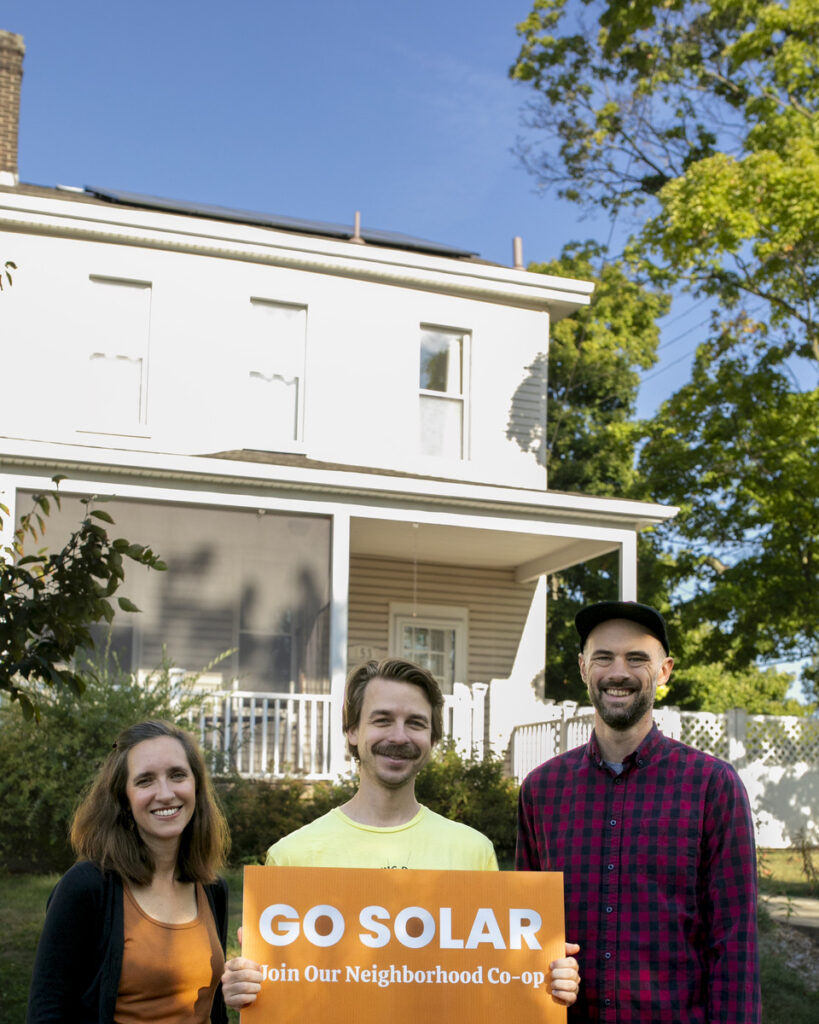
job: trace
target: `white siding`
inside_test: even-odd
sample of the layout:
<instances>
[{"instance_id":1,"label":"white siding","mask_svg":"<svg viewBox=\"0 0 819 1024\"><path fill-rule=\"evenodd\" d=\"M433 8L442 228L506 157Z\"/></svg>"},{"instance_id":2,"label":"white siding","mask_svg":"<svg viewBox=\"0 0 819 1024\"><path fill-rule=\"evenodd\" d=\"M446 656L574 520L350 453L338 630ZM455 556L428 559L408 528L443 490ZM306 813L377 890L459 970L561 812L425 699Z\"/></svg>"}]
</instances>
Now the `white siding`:
<instances>
[{"instance_id":1,"label":"white siding","mask_svg":"<svg viewBox=\"0 0 819 1024\"><path fill-rule=\"evenodd\" d=\"M467 683L510 676L534 590L534 583L522 585L515 582L513 571L418 563L416 574L412 562L373 558L353 555L351 559L349 613L349 668L367 658L379 659L388 656L389 602L393 601L466 607L469 615L469 633L467 649Z\"/></svg>"}]
</instances>

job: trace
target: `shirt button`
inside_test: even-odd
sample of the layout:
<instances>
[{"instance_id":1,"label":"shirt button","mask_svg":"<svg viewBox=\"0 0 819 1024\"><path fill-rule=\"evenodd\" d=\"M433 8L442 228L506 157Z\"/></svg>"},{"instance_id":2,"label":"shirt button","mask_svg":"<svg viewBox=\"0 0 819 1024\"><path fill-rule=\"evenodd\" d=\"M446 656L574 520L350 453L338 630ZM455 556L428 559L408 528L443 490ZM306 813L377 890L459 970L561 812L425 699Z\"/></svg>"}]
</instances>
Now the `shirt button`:
<instances>
[{"instance_id":1,"label":"shirt button","mask_svg":"<svg viewBox=\"0 0 819 1024\"><path fill-rule=\"evenodd\" d=\"M643 767L645 763L643 759L638 759L636 763L638 767Z\"/></svg>"},{"instance_id":2,"label":"shirt button","mask_svg":"<svg viewBox=\"0 0 819 1024\"><path fill-rule=\"evenodd\" d=\"M614 826L617 824L616 819L611 819L610 821L610 825L613 826Z\"/></svg>"},{"instance_id":3,"label":"shirt button","mask_svg":"<svg viewBox=\"0 0 819 1024\"><path fill-rule=\"evenodd\" d=\"M609 1006L611 1005L611 1001L609 998L605 998L607 999L604 999L604 1004L605 1006Z\"/></svg>"},{"instance_id":4,"label":"shirt button","mask_svg":"<svg viewBox=\"0 0 819 1024\"><path fill-rule=\"evenodd\" d=\"M606 912L607 913L612 913L613 909L612 906L608 906L605 908Z\"/></svg>"},{"instance_id":5,"label":"shirt button","mask_svg":"<svg viewBox=\"0 0 819 1024\"><path fill-rule=\"evenodd\" d=\"M606 952L604 955L607 960L611 959L612 954L610 952Z\"/></svg>"},{"instance_id":6,"label":"shirt button","mask_svg":"<svg viewBox=\"0 0 819 1024\"><path fill-rule=\"evenodd\" d=\"M621 779L619 776L615 778L614 783L617 785L621 783Z\"/></svg>"},{"instance_id":7,"label":"shirt button","mask_svg":"<svg viewBox=\"0 0 819 1024\"><path fill-rule=\"evenodd\" d=\"M614 869L614 864L610 863L607 866L607 870L609 870L610 871Z\"/></svg>"}]
</instances>

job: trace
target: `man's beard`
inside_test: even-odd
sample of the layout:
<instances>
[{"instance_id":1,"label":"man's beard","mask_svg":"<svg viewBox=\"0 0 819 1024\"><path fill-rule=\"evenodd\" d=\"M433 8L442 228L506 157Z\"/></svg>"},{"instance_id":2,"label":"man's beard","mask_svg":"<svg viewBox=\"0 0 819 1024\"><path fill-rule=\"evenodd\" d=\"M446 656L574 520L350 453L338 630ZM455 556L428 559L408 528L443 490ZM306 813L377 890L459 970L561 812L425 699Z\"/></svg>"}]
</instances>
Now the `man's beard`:
<instances>
[{"instance_id":1,"label":"man's beard","mask_svg":"<svg viewBox=\"0 0 819 1024\"><path fill-rule=\"evenodd\" d=\"M590 695L594 707L603 722L611 728L618 731L625 731L641 720L653 707L656 691L657 678L655 678L649 689L640 691L635 698L629 705L621 707L613 707L604 703L599 686L591 688Z\"/></svg>"}]
</instances>

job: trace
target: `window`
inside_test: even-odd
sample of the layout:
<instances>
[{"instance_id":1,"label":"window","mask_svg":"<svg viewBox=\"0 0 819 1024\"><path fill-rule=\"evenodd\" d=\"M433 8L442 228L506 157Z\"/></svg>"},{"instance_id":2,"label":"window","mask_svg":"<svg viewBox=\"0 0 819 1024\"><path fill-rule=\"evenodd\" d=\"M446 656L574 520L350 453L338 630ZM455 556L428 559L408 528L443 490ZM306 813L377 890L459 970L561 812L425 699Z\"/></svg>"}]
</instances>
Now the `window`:
<instances>
[{"instance_id":1,"label":"window","mask_svg":"<svg viewBox=\"0 0 819 1024\"><path fill-rule=\"evenodd\" d=\"M243 412L248 430L247 447L272 450L276 445L301 440L302 431L305 355L306 307L251 298L252 321L248 342L247 384Z\"/></svg>"},{"instance_id":2,"label":"window","mask_svg":"<svg viewBox=\"0 0 819 1024\"><path fill-rule=\"evenodd\" d=\"M465 459L466 391L468 334L458 331L422 326L420 353L420 442L422 454L457 459Z\"/></svg>"},{"instance_id":3,"label":"window","mask_svg":"<svg viewBox=\"0 0 819 1024\"><path fill-rule=\"evenodd\" d=\"M394 656L403 658L429 670L439 683L444 693L452 693L454 682L466 682L466 654L467 612L465 608L438 606L420 606L415 609L410 605L391 603L390 608L390 652Z\"/></svg>"},{"instance_id":4,"label":"window","mask_svg":"<svg viewBox=\"0 0 819 1024\"><path fill-rule=\"evenodd\" d=\"M106 624L91 629L97 645L91 661L106 653L116 657L122 669L147 675L167 660L187 672L198 672L215 661L206 674L226 687L236 678L241 689L274 693L329 692L330 630L330 521L327 517L170 504L117 498L103 505L116 521L116 534L150 542L169 567L166 572L152 572L134 565L126 567L126 580L118 594L129 598L142 610L139 615L116 611L111 632ZM66 495L50 517L49 534L56 542L74 528L85 511L77 499ZM25 493L21 494L21 507L26 507Z\"/></svg>"},{"instance_id":5,"label":"window","mask_svg":"<svg viewBox=\"0 0 819 1024\"><path fill-rule=\"evenodd\" d=\"M91 275L92 288L89 316L86 327L88 336L86 383L86 419L82 425L85 429L101 432L124 434L144 432L147 421L147 395L151 292L151 285L146 282L120 280Z\"/></svg>"}]
</instances>

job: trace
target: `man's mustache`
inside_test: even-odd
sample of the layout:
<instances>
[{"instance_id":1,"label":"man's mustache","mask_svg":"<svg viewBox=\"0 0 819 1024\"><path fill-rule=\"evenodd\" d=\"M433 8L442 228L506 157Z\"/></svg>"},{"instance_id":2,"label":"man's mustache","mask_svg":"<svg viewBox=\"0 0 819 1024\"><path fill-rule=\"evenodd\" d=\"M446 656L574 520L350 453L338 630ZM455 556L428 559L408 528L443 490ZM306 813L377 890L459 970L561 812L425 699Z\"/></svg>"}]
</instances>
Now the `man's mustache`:
<instances>
[{"instance_id":1,"label":"man's mustache","mask_svg":"<svg viewBox=\"0 0 819 1024\"><path fill-rule=\"evenodd\" d=\"M420 749L413 743L396 744L387 742L379 742L373 748L374 754L400 759L415 760L420 756Z\"/></svg>"}]
</instances>

